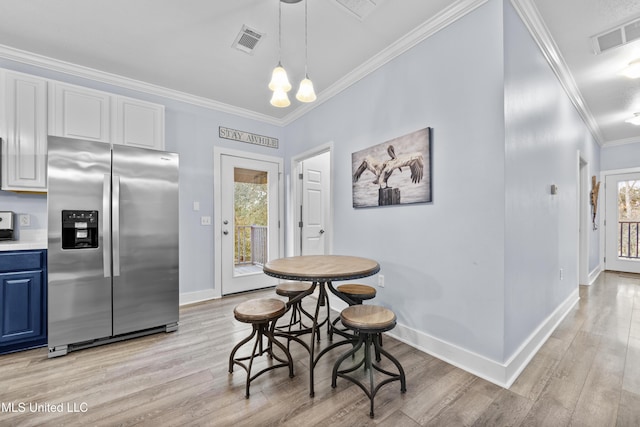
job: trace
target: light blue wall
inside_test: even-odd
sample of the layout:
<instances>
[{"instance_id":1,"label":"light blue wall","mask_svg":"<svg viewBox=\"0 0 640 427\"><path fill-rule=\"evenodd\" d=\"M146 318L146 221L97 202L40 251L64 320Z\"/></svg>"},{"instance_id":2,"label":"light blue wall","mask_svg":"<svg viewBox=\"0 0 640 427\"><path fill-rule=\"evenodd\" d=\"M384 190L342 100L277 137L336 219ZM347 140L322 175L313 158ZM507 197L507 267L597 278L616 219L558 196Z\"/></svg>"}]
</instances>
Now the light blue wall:
<instances>
[{"instance_id":1,"label":"light blue wall","mask_svg":"<svg viewBox=\"0 0 640 427\"><path fill-rule=\"evenodd\" d=\"M623 145L603 147L602 152L602 170L605 171L636 168L640 167L640 141L637 142Z\"/></svg>"},{"instance_id":2,"label":"light blue wall","mask_svg":"<svg viewBox=\"0 0 640 427\"><path fill-rule=\"evenodd\" d=\"M213 216L213 147L217 146L280 157L284 155L282 138L283 128L166 98L137 92L110 85L0 59L0 67L27 73L165 105L165 138L166 150L179 153L180 157L180 289L181 293L214 289L214 258L213 227L200 225L200 216ZM0 209L32 214L32 229L39 227L46 228L47 217L46 208L46 196L20 195L0 190ZM281 140L279 150L222 139L218 138L218 125L274 137ZM200 212L193 212L193 201L200 201Z\"/></svg>"},{"instance_id":3,"label":"light blue wall","mask_svg":"<svg viewBox=\"0 0 640 427\"><path fill-rule=\"evenodd\" d=\"M557 78L509 1L505 1L505 128L506 170L505 325L505 359L515 352L523 342L576 288L578 281L578 241L578 150L589 163L590 175L600 175L599 147L587 129ZM598 266L599 232L590 231L590 270ZM559 191L556 196L550 194L551 184L558 185ZM560 268L564 278L560 281Z\"/></svg>"},{"instance_id":4,"label":"light blue wall","mask_svg":"<svg viewBox=\"0 0 640 427\"><path fill-rule=\"evenodd\" d=\"M329 141L334 141L334 253L367 256L377 260L385 277L385 288L378 288L376 302L392 308L403 325L493 359L501 361L503 340L504 226L504 141L502 81L503 76L501 3L490 2L416 46L286 128L287 158ZM433 127L433 204L357 209L352 208L351 153L428 126ZM374 284L376 277L361 281Z\"/></svg>"}]
</instances>

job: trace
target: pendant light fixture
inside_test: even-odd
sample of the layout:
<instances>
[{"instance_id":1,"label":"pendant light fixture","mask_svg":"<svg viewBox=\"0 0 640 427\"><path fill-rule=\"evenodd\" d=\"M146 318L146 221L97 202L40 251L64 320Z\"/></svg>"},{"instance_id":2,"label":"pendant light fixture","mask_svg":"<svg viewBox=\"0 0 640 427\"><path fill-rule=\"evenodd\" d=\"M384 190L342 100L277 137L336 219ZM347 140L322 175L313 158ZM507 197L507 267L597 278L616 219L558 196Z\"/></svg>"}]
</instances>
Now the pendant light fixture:
<instances>
[{"instance_id":1,"label":"pendant light fixture","mask_svg":"<svg viewBox=\"0 0 640 427\"><path fill-rule=\"evenodd\" d=\"M628 66L624 68L621 72L621 74L629 78L633 79L640 78L640 59L636 59L628 64Z\"/></svg>"},{"instance_id":2,"label":"pendant light fixture","mask_svg":"<svg viewBox=\"0 0 640 427\"><path fill-rule=\"evenodd\" d=\"M281 51L282 41L282 3L293 4L298 3L302 0L278 0L279 6L279 12L278 23L279 27L278 54L278 65L273 69L271 80L268 86L273 92L270 102L273 106L280 107L287 107L291 104L287 94L292 87L289 81L286 71L282 65L281 61L282 49ZM305 0L305 20L304 24L305 28L305 77L300 83L296 98L301 102L312 102L317 99L312 82L309 78L308 73L308 17L307 0Z\"/></svg>"},{"instance_id":3,"label":"pendant light fixture","mask_svg":"<svg viewBox=\"0 0 640 427\"><path fill-rule=\"evenodd\" d=\"M295 98L304 103L312 102L316 100L316 96L312 82L309 78L308 73L308 17L307 6L308 0L305 0L305 77L300 83L298 91Z\"/></svg>"},{"instance_id":4,"label":"pendant light fixture","mask_svg":"<svg viewBox=\"0 0 640 427\"><path fill-rule=\"evenodd\" d=\"M271 81L268 86L270 90L274 91L271 101L271 104L277 107L285 107L290 105L290 102L288 98L287 93L292 87L288 79L286 71L281 63L281 43L282 45L281 37L282 33L281 28L282 17L281 16L281 0L278 1L279 7L279 58L277 66L273 69Z\"/></svg>"},{"instance_id":5,"label":"pendant light fixture","mask_svg":"<svg viewBox=\"0 0 640 427\"><path fill-rule=\"evenodd\" d=\"M633 117L632 117L628 119L624 121L626 122L637 126L640 126L640 112L636 112Z\"/></svg>"}]
</instances>

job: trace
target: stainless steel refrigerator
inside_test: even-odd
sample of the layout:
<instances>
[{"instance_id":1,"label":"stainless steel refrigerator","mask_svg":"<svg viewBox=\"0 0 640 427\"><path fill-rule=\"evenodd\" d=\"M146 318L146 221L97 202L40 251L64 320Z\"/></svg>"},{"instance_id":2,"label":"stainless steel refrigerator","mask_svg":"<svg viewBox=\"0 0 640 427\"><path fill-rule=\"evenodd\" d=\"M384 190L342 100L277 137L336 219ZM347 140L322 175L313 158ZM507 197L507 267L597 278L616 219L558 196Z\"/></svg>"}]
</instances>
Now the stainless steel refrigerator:
<instances>
[{"instance_id":1,"label":"stainless steel refrigerator","mask_svg":"<svg viewBox=\"0 0 640 427\"><path fill-rule=\"evenodd\" d=\"M62 356L69 351L162 331L170 332L177 329L179 297L178 242L178 154L60 137L48 137L48 337L49 357Z\"/></svg>"}]
</instances>

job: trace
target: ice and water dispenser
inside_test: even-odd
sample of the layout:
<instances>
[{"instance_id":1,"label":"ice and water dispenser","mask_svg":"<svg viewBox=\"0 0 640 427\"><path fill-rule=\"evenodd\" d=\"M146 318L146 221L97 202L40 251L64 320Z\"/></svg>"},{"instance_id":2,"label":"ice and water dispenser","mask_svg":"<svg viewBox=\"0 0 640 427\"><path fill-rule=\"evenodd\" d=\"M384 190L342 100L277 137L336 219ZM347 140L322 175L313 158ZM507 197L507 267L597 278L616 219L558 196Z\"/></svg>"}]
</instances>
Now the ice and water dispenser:
<instances>
[{"instance_id":1,"label":"ice and water dispenser","mask_svg":"<svg viewBox=\"0 0 640 427\"><path fill-rule=\"evenodd\" d=\"M62 210L62 249L77 249L98 248L98 211Z\"/></svg>"}]
</instances>

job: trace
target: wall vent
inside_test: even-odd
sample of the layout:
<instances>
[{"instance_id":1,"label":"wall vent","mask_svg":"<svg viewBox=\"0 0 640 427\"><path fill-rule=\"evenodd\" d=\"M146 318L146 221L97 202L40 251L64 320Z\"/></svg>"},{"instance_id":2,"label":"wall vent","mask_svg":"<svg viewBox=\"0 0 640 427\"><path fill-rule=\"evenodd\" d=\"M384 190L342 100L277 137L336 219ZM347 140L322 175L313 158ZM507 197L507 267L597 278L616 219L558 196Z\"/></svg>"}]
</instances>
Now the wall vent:
<instances>
[{"instance_id":1,"label":"wall vent","mask_svg":"<svg viewBox=\"0 0 640 427\"><path fill-rule=\"evenodd\" d=\"M595 53L599 54L612 49L632 42L640 39L640 18L637 19L592 37Z\"/></svg>"},{"instance_id":2,"label":"wall vent","mask_svg":"<svg viewBox=\"0 0 640 427\"><path fill-rule=\"evenodd\" d=\"M243 25L232 45L232 47L249 54L252 54L254 50L264 35L264 33L261 33L244 25Z\"/></svg>"}]
</instances>

